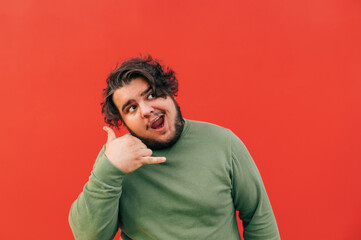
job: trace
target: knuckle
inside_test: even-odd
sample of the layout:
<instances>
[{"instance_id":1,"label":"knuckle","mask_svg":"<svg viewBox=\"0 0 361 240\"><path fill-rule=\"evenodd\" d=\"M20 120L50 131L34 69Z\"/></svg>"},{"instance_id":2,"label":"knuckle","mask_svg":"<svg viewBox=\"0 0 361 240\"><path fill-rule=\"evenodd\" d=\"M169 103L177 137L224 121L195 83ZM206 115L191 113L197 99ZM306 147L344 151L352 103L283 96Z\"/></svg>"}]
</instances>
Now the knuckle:
<instances>
[{"instance_id":1,"label":"knuckle","mask_svg":"<svg viewBox=\"0 0 361 240\"><path fill-rule=\"evenodd\" d=\"M151 157L148 157L148 162L151 164L156 162L156 159Z\"/></svg>"},{"instance_id":2,"label":"knuckle","mask_svg":"<svg viewBox=\"0 0 361 240\"><path fill-rule=\"evenodd\" d=\"M123 135L123 138L128 141L131 141L132 140L132 136L128 134L124 134L126 135Z\"/></svg>"},{"instance_id":3,"label":"knuckle","mask_svg":"<svg viewBox=\"0 0 361 240\"><path fill-rule=\"evenodd\" d=\"M135 137L130 134L126 134L125 137L127 137L129 139L134 139Z\"/></svg>"},{"instance_id":4,"label":"knuckle","mask_svg":"<svg viewBox=\"0 0 361 240\"><path fill-rule=\"evenodd\" d=\"M136 137L132 136L133 141L137 143L142 143L142 141Z\"/></svg>"},{"instance_id":5,"label":"knuckle","mask_svg":"<svg viewBox=\"0 0 361 240\"><path fill-rule=\"evenodd\" d=\"M127 142L128 140L127 136L125 135L121 137L118 139L122 139L122 141Z\"/></svg>"},{"instance_id":6,"label":"knuckle","mask_svg":"<svg viewBox=\"0 0 361 240\"><path fill-rule=\"evenodd\" d=\"M147 153L149 156L153 154L151 153L153 153L151 149L146 149Z\"/></svg>"},{"instance_id":7,"label":"knuckle","mask_svg":"<svg viewBox=\"0 0 361 240\"><path fill-rule=\"evenodd\" d=\"M150 164L152 160L151 161L150 157L144 157L143 159L143 163L146 164Z\"/></svg>"},{"instance_id":8,"label":"knuckle","mask_svg":"<svg viewBox=\"0 0 361 240\"><path fill-rule=\"evenodd\" d=\"M126 141L126 145L129 147L132 147L136 145L137 144L133 141L129 139L129 140Z\"/></svg>"}]
</instances>

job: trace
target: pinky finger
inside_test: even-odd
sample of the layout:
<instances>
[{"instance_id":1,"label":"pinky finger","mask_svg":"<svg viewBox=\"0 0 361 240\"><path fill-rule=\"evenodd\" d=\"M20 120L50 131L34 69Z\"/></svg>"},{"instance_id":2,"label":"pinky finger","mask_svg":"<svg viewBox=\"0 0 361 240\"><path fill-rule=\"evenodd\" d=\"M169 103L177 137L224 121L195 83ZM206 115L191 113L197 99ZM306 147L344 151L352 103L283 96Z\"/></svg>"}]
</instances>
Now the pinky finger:
<instances>
[{"instance_id":1,"label":"pinky finger","mask_svg":"<svg viewBox=\"0 0 361 240\"><path fill-rule=\"evenodd\" d=\"M162 163L166 161L166 158L164 157L142 157L142 161L141 159L142 164L155 164Z\"/></svg>"}]
</instances>

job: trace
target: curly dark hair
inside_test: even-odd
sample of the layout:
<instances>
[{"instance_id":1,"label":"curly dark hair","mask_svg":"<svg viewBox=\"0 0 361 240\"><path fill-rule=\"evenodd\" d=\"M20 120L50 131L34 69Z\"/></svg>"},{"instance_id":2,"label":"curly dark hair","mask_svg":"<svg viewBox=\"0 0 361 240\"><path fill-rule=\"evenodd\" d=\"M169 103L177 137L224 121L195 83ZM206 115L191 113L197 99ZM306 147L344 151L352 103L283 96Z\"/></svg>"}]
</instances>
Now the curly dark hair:
<instances>
[{"instance_id":1,"label":"curly dark hair","mask_svg":"<svg viewBox=\"0 0 361 240\"><path fill-rule=\"evenodd\" d=\"M104 115L104 121L110 126L118 128L122 125L123 121L119 112L113 101L113 94L115 90L129 83L136 78L143 78L151 87L155 96L158 97L165 97L169 96L173 98L177 95L178 89L178 81L173 70L160 64L158 60L153 59L151 55L137 58L132 58L125 61L118 67L110 73L106 81L108 86L103 90L104 100L101 104L102 112Z\"/></svg>"}]
</instances>

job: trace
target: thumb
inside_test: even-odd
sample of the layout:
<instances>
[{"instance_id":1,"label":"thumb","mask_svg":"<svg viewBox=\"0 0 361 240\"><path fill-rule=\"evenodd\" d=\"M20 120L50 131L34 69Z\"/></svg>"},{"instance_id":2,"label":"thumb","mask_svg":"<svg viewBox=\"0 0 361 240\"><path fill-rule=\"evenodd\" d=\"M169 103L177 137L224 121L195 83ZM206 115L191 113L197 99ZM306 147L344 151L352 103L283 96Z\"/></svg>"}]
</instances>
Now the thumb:
<instances>
[{"instance_id":1,"label":"thumb","mask_svg":"<svg viewBox=\"0 0 361 240\"><path fill-rule=\"evenodd\" d=\"M106 126L105 127L104 125L103 130L107 132L108 135L107 142L108 143L116 139L116 135L114 131L110 128Z\"/></svg>"}]
</instances>

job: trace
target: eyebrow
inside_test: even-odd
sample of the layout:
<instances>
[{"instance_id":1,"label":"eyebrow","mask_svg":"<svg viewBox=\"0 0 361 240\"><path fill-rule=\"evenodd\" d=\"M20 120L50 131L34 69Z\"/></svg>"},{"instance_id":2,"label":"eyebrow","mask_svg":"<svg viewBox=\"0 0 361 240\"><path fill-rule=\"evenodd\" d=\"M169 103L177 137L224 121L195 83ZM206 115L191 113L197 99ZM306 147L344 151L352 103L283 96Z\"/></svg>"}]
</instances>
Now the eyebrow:
<instances>
[{"instance_id":1,"label":"eyebrow","mask_svg":"<svg viewBox=\"0 0 361 240\"><path fill-rule=\"evenodd\" d=\"M135 101L132 99L128 100L122 107L122 111L124 111L125 108L133 102ZM146 90L141 93L140 96L143 96L147 94L152 88L150 85Z\"/></svg>"},{"instance_id":2,"label":"eyebrow","mask_svg":"<svg viewBox=\"0 0 361 240\"><path fill-rule=\"evenodd\" d=\"M147 94L152 88L150 85L146 90L142 92L140 96L143 96Z\"/></svg>"}]
</instances>

